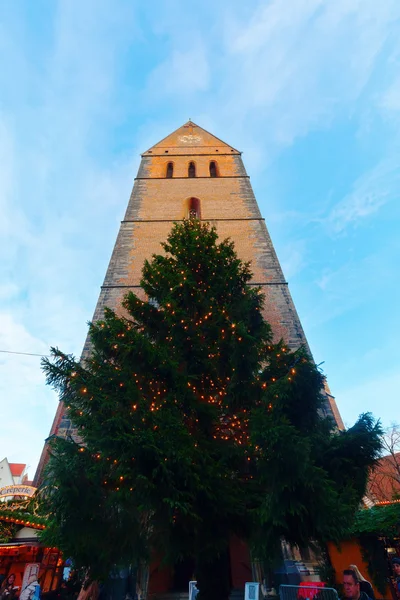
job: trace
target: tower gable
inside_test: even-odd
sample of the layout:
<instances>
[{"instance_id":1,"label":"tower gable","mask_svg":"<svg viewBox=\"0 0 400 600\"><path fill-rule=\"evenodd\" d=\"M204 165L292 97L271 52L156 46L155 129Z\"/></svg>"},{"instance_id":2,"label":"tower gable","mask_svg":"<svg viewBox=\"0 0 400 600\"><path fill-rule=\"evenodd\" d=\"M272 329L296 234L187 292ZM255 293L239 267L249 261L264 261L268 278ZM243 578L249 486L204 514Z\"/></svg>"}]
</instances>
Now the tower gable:
<instances>
[{"instance_id":1,"label":"tower gable","mask_svg":"<svg viewBox=\"0 0 400 600\"><path fill-rule=\"evenodd\" d=\"M213 154L217 156L219 154L240 154L240 152L204 129L203 129L190 120L146 151L142 156L149 156L180 155Z\"/></svg>"}]
</instances>

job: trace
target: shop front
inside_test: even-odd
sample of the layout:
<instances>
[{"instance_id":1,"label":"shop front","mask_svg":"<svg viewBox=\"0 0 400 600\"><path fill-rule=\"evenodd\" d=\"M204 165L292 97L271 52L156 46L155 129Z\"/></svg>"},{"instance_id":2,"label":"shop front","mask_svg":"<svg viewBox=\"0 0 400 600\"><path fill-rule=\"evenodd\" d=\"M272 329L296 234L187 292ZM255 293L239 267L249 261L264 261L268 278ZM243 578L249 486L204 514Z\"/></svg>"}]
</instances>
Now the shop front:
<instances>
[{"instance_id":1,"label":"shop front","mask_svg":"<svg viewBox=\"0 0 400 600\"><path fill-rule=\"evenodd\" d=\"M36 498L36 488L25 485L11 485L0 488L0 542L0 596L0 600L31 600L37 594L39 585L42 596L56 589L60 586L63 573L63 559L58 549L45 547L41 544L38 535L39 531L45 528L45 518L40 515Z\"/></svg>"}]
</instances>

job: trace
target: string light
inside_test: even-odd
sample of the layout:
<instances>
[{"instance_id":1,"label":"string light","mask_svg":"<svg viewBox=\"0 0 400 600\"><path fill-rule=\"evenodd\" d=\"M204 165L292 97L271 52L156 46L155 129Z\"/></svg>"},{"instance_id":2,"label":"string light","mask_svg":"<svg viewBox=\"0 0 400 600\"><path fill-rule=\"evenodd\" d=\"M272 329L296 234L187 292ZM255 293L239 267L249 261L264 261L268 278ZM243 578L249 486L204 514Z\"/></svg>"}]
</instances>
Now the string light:
<instances>
[{"instance_id":1,"label":"string light","mask_svg":"<svg viewBox=\"0 0 400 600\"><path fill-rule=\"evenodd\" d=\"M183 344L186 353L193 351L194 343L199 344L205 358L217 365L237 347L237 342L248 342L254 332L237 318L237 314L221 307L218 299L207 299L207 291L211 289L207 279L211 273L214 277L216 272L214 267L207 269L200 263L191 269L190 265L180 272L181 278L174 287L169 287L168 301L163 303L158 289L168 290L164 284L169 280L162 270L154 270L150 277L159 304L155 307L148 302L131 297L129 303L135 320L133 325L121 324L126 330L115 333L113 323L101 324L101 328L113 331L116 338L121 339L127 336L127 342L112 344L112 350L121 351L139 340L143 340L142 333L146 332L149 340L164 344L170 354ZM102 369L105 363L112 372L108 382L117 388L119 406L115 406L115 411L124 406L124 400L136 426L128 429L133 432L143 432L143 422L154 432L162 431L157 413L165 406L178 406L176 410L182 410L182 421L194 439L193 447L197 448L196 436L199 425L198 412L202 410L201 405L208 404L212 407L214 424L211 435L213 439L248 447L250 439L249 430L251 411L235 406L235 414L229 414L235 402L231 396L231 384L238 380L241 371L232 365L228 375L217 377L218 367L211 366L212 375L203 373L187 383L183 399L174 398L163 378L160 374L151 378L138 367L139 373L131 373L125 378L125 370L119 352L113 352L111 358L97 366ZM268 386L276 387L256 377L257 382L249 392L249 397L254 391L256 395L254 400L249 399L249 406L267 406L267 410L272 410L272 404L265 401L269 393ZM270 379L275 384L283 379L291 381L296 372L294 368L287 367L286 373ZM182 319L182 304L186 302L188 292L195 309L192 314L186 313ZM271 360L280 359L287 349L268 345L268 351L274 353ZM207 339L204 331L215 326L215 339L201 347L201 343ZM124 475L116 475L114 468L110 484L117 491L115 478L126 485ZM139 350L133 347L132 364L140 364L142 357ZM233 293L224 291L224 303L228 306ZM225 289L231 286L232 275L224 282ZM244 348L238 356L245 356L246 344L242 343ZM159 316L158 324L153 323L156 312ZM190 289L194 280L198 286L194 289ZM168 360L160 360L160 365L168 364ZM81 389L83 395L87 393L87 387ZM238 293L246 294L244 286ZM182 371L191 370L184 364ZM220 342L228 345L222 350ZM169 261L171 268L175 268L174 262ZM88 380L88 386L92 394L92 387ZM251 457L247 455L247 462L251 462ZM70 377L76 377L77 373L73 372ZM281 359L278 365L285 366ZM94 458L101 459L98 453ZM204 247L196 243L197 248ZM220 255L220 248L215 252Z\"/></svg>"}]
</instances>

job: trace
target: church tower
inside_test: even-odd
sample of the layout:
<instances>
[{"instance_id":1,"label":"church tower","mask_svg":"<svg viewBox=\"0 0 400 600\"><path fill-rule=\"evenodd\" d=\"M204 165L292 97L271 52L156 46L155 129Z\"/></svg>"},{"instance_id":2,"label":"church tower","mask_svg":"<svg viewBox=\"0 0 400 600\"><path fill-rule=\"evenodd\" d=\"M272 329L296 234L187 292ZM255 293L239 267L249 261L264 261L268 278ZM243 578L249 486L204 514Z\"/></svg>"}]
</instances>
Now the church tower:
<instances>
[{"instance_id":1,"label":"church tower","mask_svg":"<svg viewBox=\"0 0 400 600\"><path fill-rule=\"evenodd\" d=\"M253 274L253 285L261 286L266 298L264 316L271 325L276 340L283 338L291 349L308 344L265 223L257 204L250 181L243 164L240 152L189 120L187 123L144 152L129 202L116 242L94 314L93 321L102 319L105 306L118 310L125 294L131 289L140 296L141 272L145 259L150 259L152 254L161 252L160 242L165 241L174 221L194 216L215 225L220 238L231 237L240 259L250 261ZM50 435L74 435L73 427L60 402ZM339 428L344 427L334 399L326 387L325 413L333 416ZM45 446L34 481L39 481L47 456ZM83 357L90 351L88 339L83 349Z\"/></svg>"}]
</instances>

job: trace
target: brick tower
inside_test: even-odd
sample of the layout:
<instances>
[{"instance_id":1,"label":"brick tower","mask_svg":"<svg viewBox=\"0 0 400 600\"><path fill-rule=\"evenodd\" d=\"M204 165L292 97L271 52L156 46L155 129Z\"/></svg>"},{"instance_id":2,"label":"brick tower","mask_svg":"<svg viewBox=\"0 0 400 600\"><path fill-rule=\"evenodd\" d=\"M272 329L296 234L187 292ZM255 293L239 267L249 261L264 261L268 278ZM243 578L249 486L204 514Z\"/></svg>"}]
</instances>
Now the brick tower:
<instances>
[{"instance_id":1,"label":"brick tower","mask_svg":"<svg viewBox=\"0 0 400 600\"><path fill-rule=\"evenodd\" d=\"M124 219L121 226L93 317L94 322L102 317L105 306L118 310L125 292L133 290L141 296L140 281L144 260L161 251L160 242L165 241L174 221L186 219L192 211L201 219L210 222L216 226L220 238L232 237L240 259L251 262L251 268L254 274L253 285L261 286L266 298L264 315L271 326L276 340L283 338L290 348L294 349L304 344L308 347L307 341L266 226L259 209L239 151L188 120L187 123L146 151L143 155ZM49 435L74 435L74 430L60 403ZM327 386L325 412L333 416L339 427L344 427L334 399ZM45 445L34 480L38 482L47 457ZM83 356L89 351L89 340L85 341Z\"/></svg>"},{"instance_id":2,"label":"brick tower","mask_svg":"<svg viewBox=\"0 0 400 600\"><path fill-rule=\"evenodd\" d=\"M239 151L190 121L143 153L126 213L122 223L93 317L94 322L103 317L104 307L119 310L123 296L131 289L141 296L140 281L144 260L161 251L160 242L165 241L173 223L193 215L216 226L220 238L231 237L240 258L250 262L254 276L252 285L261 286L266 298L265 317L271 325L276 340L283 338L291 349L308 344L267 229L259 209ZM231 547L231 558L236 567L232 572L238 581L233 581L234 587L240 587L250 576L247 548L238 541ZM60 403L49 435L74 435L74 428ZM333 416L339 428L343 426L334 398L326 387L325 412ZM150 591L167 591L169 574L150 577ZM45 445L35 478L38 483L47 457L47 451ZM83 350L83 357L90 351L88 339Z\"/></svg>"}]
</instances>

